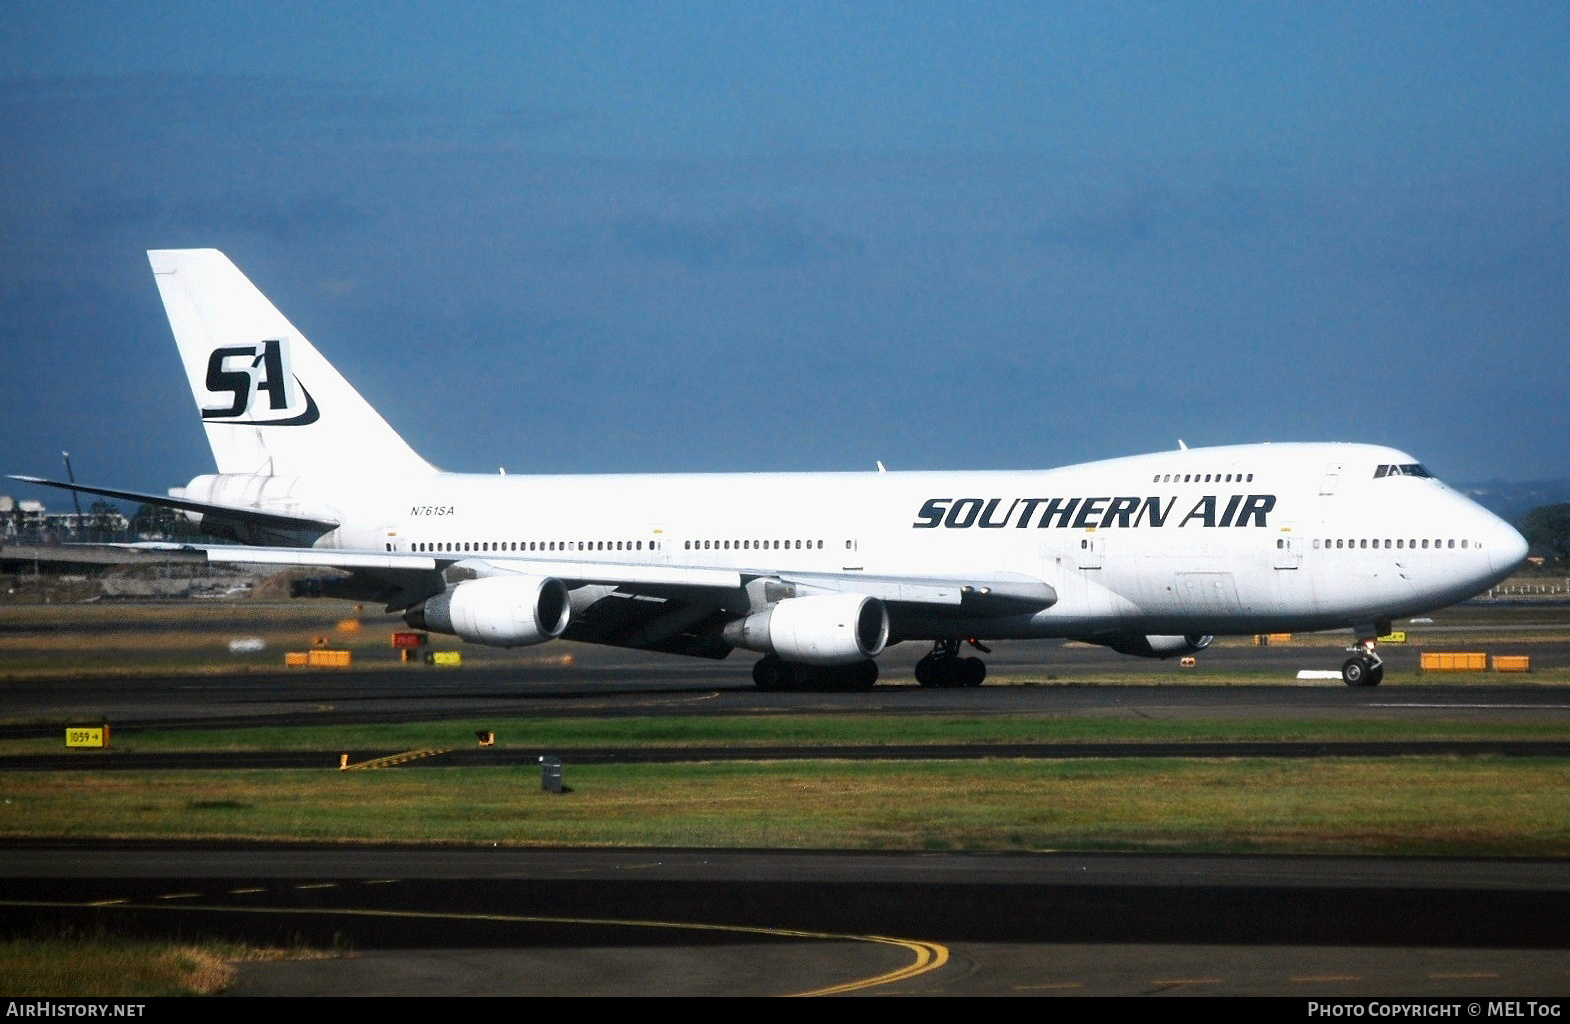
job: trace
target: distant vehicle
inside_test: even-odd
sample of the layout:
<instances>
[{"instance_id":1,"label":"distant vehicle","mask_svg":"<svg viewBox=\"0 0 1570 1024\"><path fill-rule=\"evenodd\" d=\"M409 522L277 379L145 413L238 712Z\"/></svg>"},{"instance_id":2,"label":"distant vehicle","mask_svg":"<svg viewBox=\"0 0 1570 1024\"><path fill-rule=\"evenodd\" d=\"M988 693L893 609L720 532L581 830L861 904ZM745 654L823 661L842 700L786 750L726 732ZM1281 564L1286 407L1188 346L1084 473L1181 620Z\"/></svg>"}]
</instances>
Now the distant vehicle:
<instances>
[{"instance_id":1,"label":"distant vehicle","mask_svg":"<svg viewBox=\"0 0 1570 1024\"><path fill-rule=\"evenodd\" d=\"M1459 602L1506 578L1526 556L1526 542L1510 525L1438 481L1412 456L1386 447L1338 443L1259 444L1169 451L1041 471L542 476L456 474L439 471L418 455L221 252L209 250L152 250L150 260L218 469L162 496L84 485L75 490L179 509L223 545L180 545L214 562L331 568L343 575L302 586L306 592L384 604L413 626L503 648L558 638L714 659L740 649L761 654L752 675L760 688L863 688L877 682L877 657L895 642L930 643L914 674L926 686L978 686L986 675L983 661L967 652L996 639L1074 639L1159 659L1201 651L1215 635L1351 629L1356 643L1341 672L1350 685L1377 685L1383 674L1375 643L1393 621Z\"/></svg>"}]
</instances>

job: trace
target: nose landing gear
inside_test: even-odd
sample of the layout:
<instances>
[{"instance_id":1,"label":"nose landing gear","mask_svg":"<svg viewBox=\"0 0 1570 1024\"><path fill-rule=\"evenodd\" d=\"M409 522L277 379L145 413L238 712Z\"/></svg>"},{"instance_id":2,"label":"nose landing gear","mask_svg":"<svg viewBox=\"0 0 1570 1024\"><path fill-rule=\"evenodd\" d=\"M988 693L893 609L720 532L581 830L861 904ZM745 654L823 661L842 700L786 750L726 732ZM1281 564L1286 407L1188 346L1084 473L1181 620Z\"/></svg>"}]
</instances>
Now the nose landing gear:
<instances>
[{"instance_id":1,"label":"nose landing gear","mask_svg":"<svg viewBox=\"0 0 1570 1024\"><path fill-rule=\"evenodd\" d=\"M1361 687L1370 687L1379 685L1383 677L1383 664L1376 651L1376 634L1365 635L1360 629L1357 645L1350 649L1354 654L1342 664L1342 679L1348 686Z\"/></svg>"}]
</instances>

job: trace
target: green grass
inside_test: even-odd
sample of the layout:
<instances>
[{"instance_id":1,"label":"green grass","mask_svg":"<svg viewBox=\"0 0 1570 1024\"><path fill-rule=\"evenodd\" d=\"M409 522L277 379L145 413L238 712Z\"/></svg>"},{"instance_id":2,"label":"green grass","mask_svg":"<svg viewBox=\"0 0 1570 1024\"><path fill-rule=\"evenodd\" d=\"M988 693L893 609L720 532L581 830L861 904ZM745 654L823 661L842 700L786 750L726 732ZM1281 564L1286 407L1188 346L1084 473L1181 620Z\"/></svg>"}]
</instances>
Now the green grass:
<instances>
[{"instance_id":1,"label":"green grass","mask_svg":"<svg viewBox=\"0 0 1570 1024\"><path fill-rule=\"evenodd\" d=\"M127 999L214 994L226 988L235 976L233 961L266 955L234 944L182 944L128 939L107 935L74 936L70 934L45 938L16 938L0 942L0 988L9 998L44 997L68 998L101 997Z\"/></svg>"},{"instance_id":2,"label":"green grass","mask_svg":"<svg viewBox=\"0 0 1570 1024\"><path fill-rule=\"evenodd\" d=\"M941 716L870 714L720 716L659 716L624 718L480 718L411 723L192 730L112 730L111 749L118 752L237 751L319 751L334 756L338 751L452 749L477 746L477 732L493 731L498 749L544 750L549 748L807 745L966 744L1224 741L1446 740L1562 740L1570 737L1570 726L1553 722L1477 723L1463 718L1391 721L1376 712L1359 717L1276 719L1137 718L1114 712L1103 715L1069 714ZM58 736L0 741L0 755L57 753L63 750L64 726ZM76 752L88 766L96 750Z\"/></svg>"},{"instance_id":3,"label":"green grass","mask_svg":"<svg viewBox=\"0 0 1570 1024\"><path fill-rule=\"evenodd\" d=\"M188 772L15 773L0 779L0 836L12 838L191 838L467 844L983 851L1080 850L1538 856L1570 856L1570 775L1562 759L1417 757L1368 759L1134 759L850 762L832 761L563 766L569 794L542 793L537 768Z\"/></svg>"}]
</instances>

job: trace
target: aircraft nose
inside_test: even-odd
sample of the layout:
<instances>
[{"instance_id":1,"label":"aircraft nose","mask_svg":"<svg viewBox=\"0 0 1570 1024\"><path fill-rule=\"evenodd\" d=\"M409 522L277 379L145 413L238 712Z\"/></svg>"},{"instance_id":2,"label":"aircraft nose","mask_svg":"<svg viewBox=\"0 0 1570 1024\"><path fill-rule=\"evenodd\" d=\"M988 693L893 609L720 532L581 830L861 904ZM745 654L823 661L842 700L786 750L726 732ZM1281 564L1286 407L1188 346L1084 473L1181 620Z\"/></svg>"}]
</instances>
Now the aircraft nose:
<instances>
[{"instance_id":1,"label":"aircraft nose","mask_svg":"<svg viewBox=\"0 0 1570 1024\"><path fill-rule=\"evenodd\" d=\"M1528 553L1528 543L1522 534L1508 523L1490 514L1483 538L1491 567L1495 572L1507 575L1523 563Z\"/></svg>"}]
</instances>

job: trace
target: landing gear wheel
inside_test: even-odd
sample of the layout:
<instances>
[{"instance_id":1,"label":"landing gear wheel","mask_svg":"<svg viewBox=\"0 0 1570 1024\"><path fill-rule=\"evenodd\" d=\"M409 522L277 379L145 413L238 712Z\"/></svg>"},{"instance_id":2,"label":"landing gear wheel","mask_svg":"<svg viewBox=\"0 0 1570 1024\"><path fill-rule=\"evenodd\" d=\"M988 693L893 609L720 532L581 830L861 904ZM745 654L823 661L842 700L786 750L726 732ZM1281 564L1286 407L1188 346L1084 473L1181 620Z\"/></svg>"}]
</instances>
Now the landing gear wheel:
<instances>
[{"instance_id":1,"label":"landing gear wheel","mask_svg":"<svg viewBox=\"0 0 1570 1024\"><path fill-rule=\"evenodd\" d=\"M771 654L765 656L754 664L752 674L756 686L760 691L775 692L785 689L785 664L776 656Z\"/></svg>"},{"instance_id":2,"label":"landing gear wheel","mask_svg":"<svg viewBox=\"0 0 1570 1024\"><path fill-rule=\"evenodd\" d=\"M1369 687L1377 685L1383 678L1383 665L1362 656L1353 656L1342 665L1342 677L1347 686L1360 687Z\"/></svg>"},{"instance_id":3,"label":"landing gear wheel","mask_svg":"<svg viewBox=\"0 0 1570 1024\"><path fill-rule=\"evenodd\" d=\"M917 662L914 671L916 682L923 687L950 688L973 687L981 685L986 675L986 665L980 658L959 656L960 640L941 640L935 642L932 651ZM972 639L971 645L985 652L986 648Z\"/></svg>"},{"instance_id":4,"label":"landing gear wheel","mask_svg":"<svg viewBox=\"0 0 1570 1024\"><path fill-rule=\"evenodd\" d=\"M879 672L877 661L867 660L845 667L845 673L849 689L855 691L863 691L872 689L878 680Z\"/></svg>"}]
</instances>

